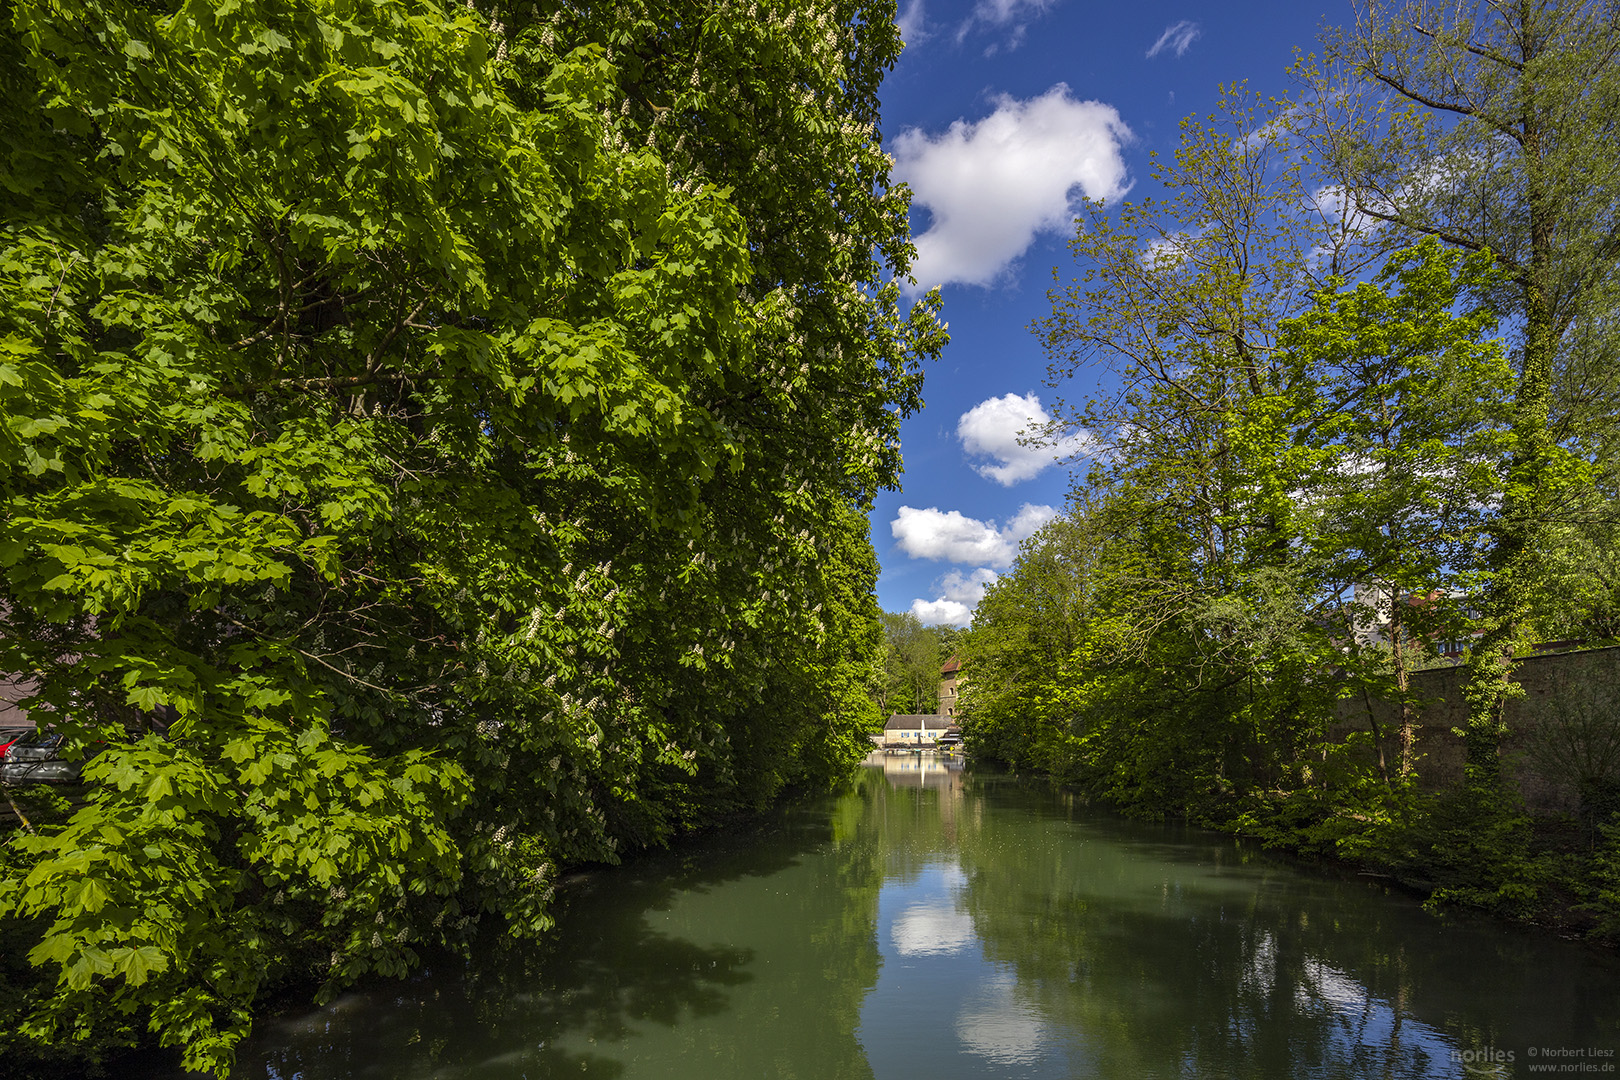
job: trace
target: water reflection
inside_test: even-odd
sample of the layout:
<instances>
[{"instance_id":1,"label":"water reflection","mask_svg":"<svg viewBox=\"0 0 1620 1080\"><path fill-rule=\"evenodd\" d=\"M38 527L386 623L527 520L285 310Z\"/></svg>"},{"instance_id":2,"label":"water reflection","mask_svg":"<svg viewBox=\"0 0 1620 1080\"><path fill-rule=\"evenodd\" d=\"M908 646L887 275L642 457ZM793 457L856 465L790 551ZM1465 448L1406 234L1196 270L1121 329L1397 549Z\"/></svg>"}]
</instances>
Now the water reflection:
<instances>
[{"instance_id":1,"label":"water reflection","mask_svg":"<svg viewBox=\"0 0 1620 1080\"><path fill-rule=\"evenodd\" d=\"M1005 972L998 972L977 988L972 1000L956 1017L956 1034L963 1048L992 1065L1026 1070L1039 1065L1047 1055L1047 1031L1039 1011L1020 1000L1015 979Z\"/></svg>"},{"instance_id":2,"label":"water reflection","mask_svg":"<svg viewBox=\"0 0 1620 1080\"><path fill-rule=\"evenodd\" d=\"M959 869L953 865L938 866L938 875L949 895L936 895L910 903L893 921L889 936L890 943L897 954L903 956L943 955L958 952L977 942L972 918L961 907L954 893L965 880Z\"/></svg>"},{"instance_id":3,"label":"water reflection","mask_svg":"<svg viewBox=\"0 0 1620 1080\"><path fill-rule=\"evenodd\" d=\"M444 960L408 984L387 983L348 995L332 1006L265 1022L239 1053L240 1075L304 1080L593 1077L713 1079L796 1076L870 1080L872 1074L854 1037L861 999L876 979L879 960L873 924L882 869L874 831L863 827L869 793L853 792L756 828L742 828L682 850L570 880L554 934L542 948L495 941L468 965ZM176 1076L149 1064L147 1076Z\"/></svg>"},{"instance_id":4,"label":"water reflection","mask_svg":"<svg viewBox=\"0 0 1620 1080\"><path fill-rule=\"evenodd\" d=\"M1308 876L1221 836L1124 821L1091 811L1060 794L962 770L960 762L931 755L875 753L852 790L764 825L572 881L552 940L541 948L494 944L469 967L443 961L415 981L352 994L330 1007L268 1021L241 1054L241 1075L326 1080L372 1077L831 1078L858 1080L1084 1077L1425 1078L1494 1075L1456 1060L1460 1052L1514 1051L1517 1061L1499 1075L1528 1075L1528 1047L1615 1047L1620 1013L1620 968L1612 958L1491 925L1439 921L1365 883ZM174 1076L147 1062L145 1076Z\"/></svg>"},{"instance_id":5,"label":"water reflection","mask_svg":"<svg viewBox=\"0 0 1620 1080\"><path fill-rule=\"evenodd\" d=\"M880 766L889 786L937 789L959 795L965 763L960 756L939 754L929 751L872 751L866 759L867 767Z\"/></svg>"},{"instance_id":6,"label":"water reflection","mask_svg":"<svg viewBox=\"0 0 1620 1080\"><path fill-rule=\"evenodd\" d=\"M1458 1052L1516 1048L1521 1063L1536 1040L1614 1047L1620 1018L1620 973L1613 959L1492 925L1437 922L1408 900L1359 883L1312 878L1219 836L1120 821L1015 785L975 781L968 798L987 812L963 817L957 854L966 882L961 892L989 967L1012 976L1013 1001L1064 1043L1064 1067L1044 1072L1072 1076L1433 1077L1466 1076Z\"/></svg>"}]
</instances>

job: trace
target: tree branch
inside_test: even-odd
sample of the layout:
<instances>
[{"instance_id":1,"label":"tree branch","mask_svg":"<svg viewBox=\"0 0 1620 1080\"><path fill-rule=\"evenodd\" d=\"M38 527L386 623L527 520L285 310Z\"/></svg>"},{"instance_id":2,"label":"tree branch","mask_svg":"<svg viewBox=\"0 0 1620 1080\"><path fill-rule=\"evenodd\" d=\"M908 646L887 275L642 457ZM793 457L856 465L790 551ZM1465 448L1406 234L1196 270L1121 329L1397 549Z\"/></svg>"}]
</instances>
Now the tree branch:
<instances>
[{"instance_id":1,"label":"tree branch","mask_svg":"<svg viewBox=\"0 0 1620 1080\"><path fill-rule=\"evenodd\" d=\"M1460 47L1473 54L1511 68L1521 73L1524 69L1524 64L1492 50L1475 45L1467 41L1446 42L1437 33L1413 22L1409 27L1414 31L1440 44Z\"/></svg>"},{"instance_id":2,"label":"tree branch","mask_svg":"<svg viewBox=\"0 0 1620 1080\"><path fill-rule=\"evenodd\" d=\"M1445 101L1422 94L1396 79L1375 68L1367 67L1366 71L1369 76L1400 95L1436 111L1465 115L1479 120L1522 146L1524 141L1522 134L1499 120L1486 114L1474 106Z\"/></svg>"},{"instance_id":3,"label":"tree branch","mask_svg":"<svg viewBox=\"0 0 1620 1080\"><path fill-rule=\"evenodd\" d=\"M1441 227L1414 221L1397 213L1382 212L1369 207L1358 205L1358 212L1385 222L1425 235L1431 235L1451 245L1473 252L1485 250L1486 244L1460 236ZM1527 281L1526 272L1499 252L1492 250L1494 260L1505 269L1516 283L1523 284Z\"/></svg>"}]
</instances>

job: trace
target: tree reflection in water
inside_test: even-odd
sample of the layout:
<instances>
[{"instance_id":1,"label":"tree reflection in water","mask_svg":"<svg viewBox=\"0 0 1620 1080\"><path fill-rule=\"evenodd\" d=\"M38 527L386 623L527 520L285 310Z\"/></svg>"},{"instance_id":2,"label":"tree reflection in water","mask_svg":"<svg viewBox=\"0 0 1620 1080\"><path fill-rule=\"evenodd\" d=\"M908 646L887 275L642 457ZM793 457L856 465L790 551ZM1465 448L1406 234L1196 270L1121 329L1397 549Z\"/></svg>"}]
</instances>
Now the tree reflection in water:
<instances>
[{"instance_id":1,"label":"tree reflection in water","mask_svg":"<svg viewBox=\"0 0 1620 1080\"><path fill-rule=\"evenodd\" d=\"M1466 1075L1453 1053L1491 1048L1525 1062L1528 1046L1615 1047L1620 1016L1620 968L1611 957L1493 925L1440 921L1373 886L1309 874L1217 834L1121 821L1044 787L962 771L957 763L912 754L876 756L844 795L787 811L771 822L571 880L552 940L529 948L495 941L470 964L445 960L419 979L354 993L328 1008L267 1021L241 1055L241 1075L308 1080L578 1077L669 1080L1062 1077L1424 1078ZM148 1062L144 1076L173 1075Z\"/></svg>"},{"instance_id":2,"label":"tree reflection in water","mask_svg":"<svg viewBox=\"0 0 1620 1080\"><path fill-rule=\"evenodd\" d=\"M954 849L948 853L953 909L970 920L980 948L911 975L967 987L938 1022L981 1067L959 1065L946 1075L1345 1077L1464 1077L1456 1051L1515 1048L1522 1062L1530 1045L1616 1046L1620 974L1612 958L1487 924L1442 922L1374 886L1312 875L1213 833L1128 822L1078 806L1072 797L1000 778L968 777L955 793ZM883 981L869 1004L885 999Z\"/></svg>"},{"instance_id":3,"label":"tree reflection in water","mask_svg":"<svg viewBox=\"0 0 1620 1080\"><path fill-rule=\"evenodd\" d=\"M468 964L447 960L408 984L386 984L347 996L325 1009L265 1022L239 1057L242 1075L307 1080L383 1078L693 1077L796 1076L867 1080L872 1075L854 1035L861 998L878 976L873 921L881 875L875 832L859 826L870 792L854 792L726 836L569 880L554 935L542 948L495 941Z\"/></svg>"}]
</instances>

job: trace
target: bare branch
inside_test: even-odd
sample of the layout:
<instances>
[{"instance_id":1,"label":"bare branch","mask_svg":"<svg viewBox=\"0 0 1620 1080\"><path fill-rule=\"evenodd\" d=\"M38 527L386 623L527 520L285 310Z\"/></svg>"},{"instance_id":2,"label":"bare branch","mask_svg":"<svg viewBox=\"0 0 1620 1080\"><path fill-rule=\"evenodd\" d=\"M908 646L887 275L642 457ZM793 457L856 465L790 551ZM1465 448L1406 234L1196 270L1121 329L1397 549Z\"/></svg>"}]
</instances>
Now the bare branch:
<instances>
[{"instance_id":1,"label":"bare branch","mask_svg":"<svg viewBox=\"0 0 1620 1080\"><path fill-rule=\"evenodd\" d=\"M1396 93L1436 111L1469 116L1479 120L1522 146L1525 140L1520 132L1473 106L1432 98L1417 91L1399 80L1377 69L1368 67L1367 74Z\"/></svg>"},{"instance_id":2,"label":"bare branch","mask_svg":"<svg viewBox=\"0 0 1620 1080\"><path fill-rule=\"evenodd\" d=\"M1441 38L1439 34L1413 22L1409 27L1414 31L1440 44L1460 47L1473 54L1511 68L1519 72L1524 71L1524 64L1495 51L1478 46L1466 41L1447 41Z\"/></svg>"}]
</instances>

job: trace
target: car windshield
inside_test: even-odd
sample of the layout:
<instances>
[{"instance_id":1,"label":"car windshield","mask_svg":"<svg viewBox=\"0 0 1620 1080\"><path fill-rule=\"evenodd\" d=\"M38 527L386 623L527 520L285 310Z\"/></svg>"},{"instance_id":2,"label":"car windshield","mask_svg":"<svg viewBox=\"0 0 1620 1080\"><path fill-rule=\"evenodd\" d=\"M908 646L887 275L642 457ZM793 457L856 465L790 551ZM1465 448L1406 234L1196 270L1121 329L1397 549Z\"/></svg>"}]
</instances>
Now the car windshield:
<instances>
[{"instance_id":1,"label":"car windshield","mask_svg":"<svg viewBox=\"0 0 1620 1080\"><path fill-rule=\"evenodd\" d=\"M35 731L27 734L17 740L16 745L20 747L48 747L53 748L59 746L63 737L57 732L47 732Z\"/></svg>"}]
</instances>

